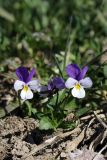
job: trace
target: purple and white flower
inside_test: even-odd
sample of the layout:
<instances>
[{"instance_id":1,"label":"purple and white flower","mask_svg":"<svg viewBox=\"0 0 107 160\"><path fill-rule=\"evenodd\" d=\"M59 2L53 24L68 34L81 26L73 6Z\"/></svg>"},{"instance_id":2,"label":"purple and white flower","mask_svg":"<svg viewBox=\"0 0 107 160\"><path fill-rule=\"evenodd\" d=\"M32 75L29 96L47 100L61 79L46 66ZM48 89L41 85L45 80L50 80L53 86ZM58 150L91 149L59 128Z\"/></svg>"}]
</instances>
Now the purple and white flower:
<instances>
[{"instance_id":1,"label":"purple and white flower","mask_svg":"<svg viewBox=\"0 0 107 160\"><path fill-rule=\"evenodd\" d=\"M19 79L20 80L16 80L14 84L14 89L17 91L21 90L20 97L21 95L21 99L25 100L34 98L33 97L33 93L32 90L35 91L35 90L38 91L40 90L40 84L38 79L32 80L33 77L35 73L35 69L33 68L29 73L26 67L20 67L16 69L16 74Z\"/></svg>"},{"instance_id":2,"label":"purple and white flower","mask_svg":"<svg viewBox=\"0 0 107 160\"><path fill-rule=\"evenodd\" d=\"M84 88L88 88L92 87L92 80L88 77L84 78L88 70L88 67L86 66L81 69L75 64L69 64L68 66L67 64L66 71L69 77L66 82L65 84L66 88L70 88L68 89L72 88L72 92L71 90L73 96L79 98L84 98L85 96L85 92Z\"/></svg>"}]
</instances>

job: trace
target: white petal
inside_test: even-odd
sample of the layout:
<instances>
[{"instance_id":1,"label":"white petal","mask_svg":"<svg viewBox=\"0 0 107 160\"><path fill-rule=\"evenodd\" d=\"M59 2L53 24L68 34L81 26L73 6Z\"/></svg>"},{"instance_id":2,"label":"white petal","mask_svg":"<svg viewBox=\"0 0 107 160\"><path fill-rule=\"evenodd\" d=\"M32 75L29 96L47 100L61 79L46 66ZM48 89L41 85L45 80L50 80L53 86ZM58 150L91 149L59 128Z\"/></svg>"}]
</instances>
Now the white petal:
<instances>
[{"instance_id":1,"label":"white petal","mask_svg":"<svg viewBox=\"0 0 107 160\"><path fill-rule=\"evenodd\" d=\"M17 91L23 88L23 87L25 83L23 82L24 81L16 80L14 84L14 89Z\"/></svg>"},{"instance_id":2,"label":"white petal","mask_svg":"<svg viewBox=\"0 0 107 160\"><path fill-rule=\"evenodd\" d=\"M82 86L85 88L89 88L92 87L92 80L88 77L87 77L79 81L79 82L81 85Z\"/></svg>"},{"instance_id":3,"label":"white petal","mask_svg":"<svg viewBox=\"0 0 107 160\"><path fill-rule=\"evenodd\" d=\"M22 90L20 95L23 100L30 99L34 98L33 97L33 94L31 90L29 88L26 92L24 89Z\"/></svg>"},{"instance_id":4,"label":"white petal","mask_svg":"<svg viewBox=\"0 0 107 160\"><path fill-rule=\"evenodd\" d=\"M79 88L81 89L76 89L75 86L72 90L72 95L75 97L80 98L84 98L85 96L85 91L83 87Z\"/></svg>"},{"instance_id":5,"label":"white petal","mask_svg":"<svg viewBox=\"0 0 107 160\"><path fill-rule=\"evenodd\" d=\"M74 87L77 82L78 84L78 81L70 77L70 79L69 77L65 83L66 88L73 88Z\"/></svg>"},{"instance_id":6,"label":"white petal","mask_svg":"<svg viewBox=\"0 0 107 160\"><path fill-rule=\"evenodd\" d=\"M26 94L26 99L32 99L33 97L33 93L29 88Z\"/></svg>"},{"instance_id":7,"label":"white petal","mask_svg":"<svg viewBox=\"0 0 107 160\"><path fill-rule=\"evenodd\" d=\"M31 90L35 90L40 91L40 85L39 80L33 80L27 83L27 84Z\"/></svg>"}]
</instances>

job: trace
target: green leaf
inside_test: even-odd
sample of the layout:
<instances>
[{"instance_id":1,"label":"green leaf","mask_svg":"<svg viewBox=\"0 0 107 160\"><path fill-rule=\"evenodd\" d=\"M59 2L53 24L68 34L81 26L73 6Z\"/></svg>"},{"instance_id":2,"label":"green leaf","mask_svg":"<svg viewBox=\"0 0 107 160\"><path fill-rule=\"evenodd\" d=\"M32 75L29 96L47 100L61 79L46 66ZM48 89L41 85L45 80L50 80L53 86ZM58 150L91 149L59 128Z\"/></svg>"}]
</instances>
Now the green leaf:
<instances>
[{"instance_id":1,"label":"green leaf","mask_svg":"<svg viewBox=\"0 0 107 160\"><path fill-rule=\"evenodd\" d=\"M52 120L48 117L43 117L40 121L39 129L40 128L42 130L54 129L54 127L52 123Z\"/></svg>"},{"instance_id":2,"label":"green leaf","mask_svg":"<svg viewBox=\"0 0 107 160\"><path fill-rule=\"evenodd\" d=\"M55 94L51 99L49 103L50 106L54 106L56 103L57 94Z\"/></svg>"},{"instance_id":3,"label":"green leaf","mask_svg":"<svg viewBox=\"0 0 107 160\"><path fill-rule=\"evenodd\" d=\"M37 109L36 108L32 108L31 111L33 114L37 113Z\"/></svg>"},{"instance_id":4,"label":"green leaf","mask_svg":"<svg viewBox=\"0 0 107 160\"><path fill-rule=\"evenodd\" d=\"M74 129L76 126L77 125L73 122L63 122L61 125L62 128L65 129Z\"/></svg>"},{"instance_id":5,"label":"green leaf","mask_svg":"<svg viewBox=\"0 0 107 160\"><path fill-rule=\"evenodd\" d=\"M79 117L87 113L90 109L91 108L83 107L85 108L81 108L76 112L76 116Z\"/></svg>"},{"instance_id":6,"label":"green leaf","mask_svg":"<svg viewBox=\"0 0 107 160\"><path fill-rule=\"evenodd\" d=\"M107 76L107 65L105 65L104 68L104 74L106 78Z\"/></svg>"},{"instance_id":7,"label":"green leaf","mask_svg":"<svg viewBox=\"0 0 107 160\"><path fill-rule=\"evenodd\" d=\"M15 19L14 15L10 13L6 10L5 9L0 7L0 17L2 17L7 20L11 22L14 22L15 20Z\"/></svg>"},{"instance_id":8,"label":"green leaf","mask_svg":"<svg viewBox=\"0 0 107 160\"><path fill-rule=\"evenodd\" d=\"M77 108L79 107L76 105L75 99L71 99L71 98L72 97L68 98L68 100L66 104L64 109L69 112L73 111Z\"/></svg>"}]
</instances>

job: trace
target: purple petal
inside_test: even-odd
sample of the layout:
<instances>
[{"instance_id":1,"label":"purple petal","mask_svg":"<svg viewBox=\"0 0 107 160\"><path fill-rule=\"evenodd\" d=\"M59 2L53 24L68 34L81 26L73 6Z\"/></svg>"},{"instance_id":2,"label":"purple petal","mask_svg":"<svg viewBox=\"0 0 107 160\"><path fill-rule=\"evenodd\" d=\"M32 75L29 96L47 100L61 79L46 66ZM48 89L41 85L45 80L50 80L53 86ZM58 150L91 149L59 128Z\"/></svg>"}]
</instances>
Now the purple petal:
<instances>
[{"instance_id":1,"label":"purple petal","mask_svg":"<svg viewBox=\"0 0 107 160\"><path fill-rule=\"evenodd\" d=\"M40 92L48 92L48 89L46 85L40 87Z\"/></svg>"},{"instance_id":2,"label":"purple petal","mask_svg":"<svg viewBox=\"0 0 107 160\"><path fill-rule=\"evenodd\" d=\"M27 68L20 66L22 67L17 68L16 70L16 74L19 79L20 80L26 83L26 81L29 75Z\"/></svg>"},{"instance_id":3,"label":"purple petal","mask_svg":"<svg viewBox=\"0 0 107 160\"><path fill-rule=\"evenodd\" d=\"M54 89L54 85L52 80L51 79L48 83L48 90L53 90Z\"/></svg>"},{"instance_id":4,"label":"purple petal","mask_svg":"<svg viewBox=\"0 0 107 160\"><path fill-rule=\"evenodd\" d=\"M69 76L75 79L77 79L77 77L80 73L80 68L75 64L69 64L68 66L67 64L66 71L68 75Z\"/></svg>"},{"instance_id":5,"label":"purple petal","mask_svg":"<svg viewBox=\"0 0 107 160\"><path fill-rule=\"evenodd\" d=\"M35 74L35 69L33 68L30 72L28 77L26 81L27 82L31 81L33 77Z\"/></svg>"},{"instance_id":6,"label":"purple petal","mask_svg":"<svg viewBox=\"0 0 107 160\"><path fill-rule=\"evenodd\" d=\"M59 77L55 77L53 80L53 83L55 87L56 88L60 90L60 89L64 89L65 87L65 83L63 79Z\"/></svg>"},{"instance_id":7,"label":"purple petal","mask_svg":"<svg viewBox=\"0 0 107 160\"><path fill-rule=\"evenodd\" d=\"M78 76L78 80L80 80L84 78L88 70L88 66L84 66L86 67L83 67L79 75Z\"/></svg>"}]
</instances>

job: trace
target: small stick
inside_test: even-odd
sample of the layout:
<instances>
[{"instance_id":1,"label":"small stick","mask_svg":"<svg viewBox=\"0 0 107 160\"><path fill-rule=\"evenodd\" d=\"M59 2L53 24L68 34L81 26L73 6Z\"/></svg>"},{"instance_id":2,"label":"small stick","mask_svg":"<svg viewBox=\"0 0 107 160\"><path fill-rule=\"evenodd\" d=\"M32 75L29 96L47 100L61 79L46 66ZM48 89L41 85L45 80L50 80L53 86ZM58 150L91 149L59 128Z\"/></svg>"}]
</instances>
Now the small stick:
<instances>
[{"instance_id":1,"label":"small stick","mask_svg":"<svg viewBox=\"0 0 107 160\"><path fill-rule=\"evenodd\" d=\"M96 118L105 129L107 129L107 125L102 121L103 120L99 118L95 111L94 110L94 114Z\"/></svg>"},{"instance_id":2,"label":"small stick","mask_svg":"<svg viewBox=\"0 0 107 160\"><path fill-rule=\"evenodd\" d=\"M107 145L106 145L97 153L99 154L95 155L95 158L94 156L93 160L97 160L97 158L107 147Z\"/></svg>"},{"instance_id":3,"label":"small stick","mask_svg":"<svg viewBox=\"0 0 107 160\"><path fill-rule=\"evenodd\" d=\"M80 118L80 120L86 120L91 118L94 117L94 114L90 114L92 115L88 115ZM102 114L103 110L102 109L100 110L95 111L97 115L98 114L100 115L98 116L105 117L103 113Z\"/></svg>"}]
</instances>

